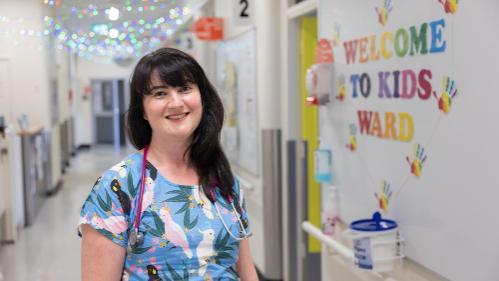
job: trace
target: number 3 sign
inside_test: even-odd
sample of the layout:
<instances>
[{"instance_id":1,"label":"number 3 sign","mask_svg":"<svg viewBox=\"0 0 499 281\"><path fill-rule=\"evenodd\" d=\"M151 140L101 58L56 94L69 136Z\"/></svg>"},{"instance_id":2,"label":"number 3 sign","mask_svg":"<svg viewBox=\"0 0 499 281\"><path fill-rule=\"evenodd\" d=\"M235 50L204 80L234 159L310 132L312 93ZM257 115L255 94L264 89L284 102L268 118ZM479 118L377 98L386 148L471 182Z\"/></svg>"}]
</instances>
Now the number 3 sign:
<instances>
[{"instance_id":1,"label":"number 3 sign","mask_svg":"<svg viewBox=\"0 0 499 281\"><path fill-rule=\"evenodd\" d=\"M255 1L253 0L232 0L233 6L234 7L233 11L233 19L234 19L233 23L236 25L252 25L253 23L253 12L253 8Z\"/></svg>"}]
</instances>

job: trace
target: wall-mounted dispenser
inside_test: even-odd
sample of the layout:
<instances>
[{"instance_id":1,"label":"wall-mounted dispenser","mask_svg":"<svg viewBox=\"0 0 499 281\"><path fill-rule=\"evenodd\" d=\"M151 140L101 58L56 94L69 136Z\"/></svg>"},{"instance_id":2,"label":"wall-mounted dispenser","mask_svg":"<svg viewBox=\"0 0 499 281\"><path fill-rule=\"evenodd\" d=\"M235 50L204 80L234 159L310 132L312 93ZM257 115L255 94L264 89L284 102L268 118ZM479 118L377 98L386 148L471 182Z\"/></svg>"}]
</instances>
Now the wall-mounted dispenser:
<instances>
[{"instance_id":1,"label":"wall-mounted dispenser","mask_svg":"<svg viewBox=\"0 0 499 281\"><path fill-rule=\"evenodd\" d=\"M333 65L330 63L321 63L312 65L307 71L306 79L307 101L308 104L319 105L323 105L327 103L331 100L330 96L332 91L333 71L332 72Z\"/></svg>"},{"instance_id":2,"label":"wall-mounted dispenser","mask_svg":"<svg viewBox=\"0 0 499 281\"><path fill-rule=\"evenodd\" d=\"M310 105L323 105L332 100L331 97L335 88L333 84L336 80L334 74L335 74L334 67L334 57L332 47L328 39L321 39L317 42L316 49L316 54L315 63L308 68L306 76L306 85L307 95L306 102Z\"/></svg>"}]
</instances>

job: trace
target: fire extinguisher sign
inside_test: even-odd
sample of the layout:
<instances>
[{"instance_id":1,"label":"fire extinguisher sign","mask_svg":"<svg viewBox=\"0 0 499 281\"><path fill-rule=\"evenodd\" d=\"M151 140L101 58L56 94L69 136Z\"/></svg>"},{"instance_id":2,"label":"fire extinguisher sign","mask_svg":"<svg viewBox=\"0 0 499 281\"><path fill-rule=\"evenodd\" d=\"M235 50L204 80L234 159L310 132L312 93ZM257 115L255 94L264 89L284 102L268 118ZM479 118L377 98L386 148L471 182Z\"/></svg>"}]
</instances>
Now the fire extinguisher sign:
<instances>
[{"instance_id":1,"label":"fire extinguisher sign","mask_svg":"<svg viewBox=\"0 0 499 281\"><path fill-rule=\"evenodd\" d=\"M255 1L253 0L232 0L233 6L233 23L236 25L252 25L253 23L254 13L253 13Z\"/></svg>"}]
</instances>

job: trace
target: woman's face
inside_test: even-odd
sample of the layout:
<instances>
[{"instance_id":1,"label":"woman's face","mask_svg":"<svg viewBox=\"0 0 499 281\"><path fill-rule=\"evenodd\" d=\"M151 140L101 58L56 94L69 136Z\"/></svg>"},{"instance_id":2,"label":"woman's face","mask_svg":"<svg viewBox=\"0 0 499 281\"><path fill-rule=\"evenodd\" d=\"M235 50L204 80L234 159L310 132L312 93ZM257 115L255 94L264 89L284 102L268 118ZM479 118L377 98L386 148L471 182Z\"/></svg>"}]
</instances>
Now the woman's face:
<instances>
[{"instance_id":1,"label":"woman's face","mask_svg":"<svg viewBox=\"0 0 499 281\"><path fill-rule=\"evenodd\" d=\"M151 90L144 97L143 101L144 113L144 117L149 123L152 129L153 138L158 137L164 140L185 141L190 141L193 133L198 126L202 116L202 108L201 95L198 86L192 83L179 87L173 87L168 85L161 81L156 71L154 71L151 77Z\"/></svg>"}]
</instances>

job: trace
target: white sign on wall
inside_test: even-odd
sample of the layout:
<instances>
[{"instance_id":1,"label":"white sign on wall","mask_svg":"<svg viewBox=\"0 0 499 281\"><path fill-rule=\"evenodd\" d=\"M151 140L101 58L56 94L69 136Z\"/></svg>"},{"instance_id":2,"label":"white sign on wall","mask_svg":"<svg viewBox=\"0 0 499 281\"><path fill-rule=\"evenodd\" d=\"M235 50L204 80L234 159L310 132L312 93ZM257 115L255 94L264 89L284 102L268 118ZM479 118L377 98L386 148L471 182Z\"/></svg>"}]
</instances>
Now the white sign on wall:
<instances>
[{"instance_id":1,"label":"white sign on wall","mask_svg":"<svg viewBox=\"0 0 499 281\"><path fill-rule=\"evenodd\" d=\"M233 2L232 0L233 6L233 24L238 25L253 25L254 11L253 13L254 9L255 1L251 0L234 0Z\"/></svg>"}]
</instances>

